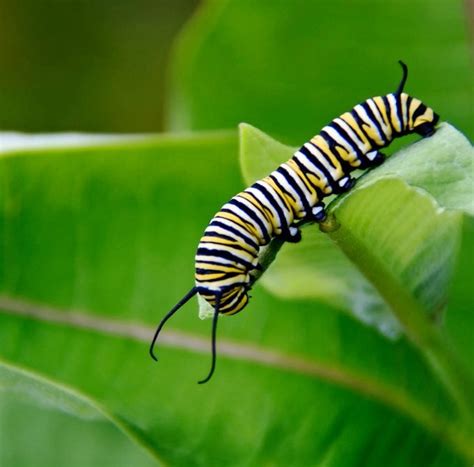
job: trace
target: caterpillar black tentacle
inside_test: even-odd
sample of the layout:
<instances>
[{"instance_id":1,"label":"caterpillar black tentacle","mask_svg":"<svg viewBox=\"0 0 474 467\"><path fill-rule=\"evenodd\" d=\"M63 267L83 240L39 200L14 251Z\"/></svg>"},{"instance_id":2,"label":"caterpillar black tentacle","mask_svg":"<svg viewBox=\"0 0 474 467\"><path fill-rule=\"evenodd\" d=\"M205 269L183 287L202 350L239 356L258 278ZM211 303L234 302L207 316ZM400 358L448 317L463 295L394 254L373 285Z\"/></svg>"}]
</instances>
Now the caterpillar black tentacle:
<instances>
[{"instance_id":1,"label":"caterpillar black tentacle","mask_svg":"<svg viewBox=\"0 0 474 467\"><path fill-rule=\"evenodd\" d=\"M300 241L301 235L298 225L308 222L322 222L326 216L323 199L329 195L342 193L351 189L355 182L350 173L355 170L373 167L382 163L386 157L378 150L389 145L395 138L412 133L417 133L424 137L432 135L440 116L419 100L406 94L404 90L408 75L408 67L400 61L403 75L396 91L387 95L370 98L335 119L322 129L320 133L304 144L292 157L263 179L256 182L226 203L210 222L197 248L194 292L206 300L219 314L232 315L242 310L249 301L248 290L256 279L252 272L259 269L258 258L260 249L276 237L292 242ZM177 308L176 307L162 320L157 331ZM184 304L190 297L191 291L177 306ZM214 362L209 376L200 383L208 381L214 369ZM212 332L215 339L216 316ZM213 346L213 360L215 357L215 340Z\"/></svg>"}]
</instances>

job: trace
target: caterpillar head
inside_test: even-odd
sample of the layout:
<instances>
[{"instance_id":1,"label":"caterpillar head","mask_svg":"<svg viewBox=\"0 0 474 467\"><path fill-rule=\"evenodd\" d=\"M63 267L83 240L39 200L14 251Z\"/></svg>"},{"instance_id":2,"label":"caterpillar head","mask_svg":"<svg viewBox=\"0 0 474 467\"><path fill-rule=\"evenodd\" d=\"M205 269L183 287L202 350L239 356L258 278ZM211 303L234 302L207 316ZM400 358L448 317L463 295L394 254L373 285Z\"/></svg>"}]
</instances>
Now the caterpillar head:
<instances>
[{"instance_id":1,"label":"caterpillar head","mask_svg":"<svg viewBox=\"0 0 474 467\"><path fill-rule=\"evenodd\" d=\"M409 131L417 133L424 137L431 136L435 131L435 127L439 120L439 115L434 112L433 109L427 106L414 97L411 102L408 114L409 116L408 121L409 127Z\"/></svg>"}]
</instances>

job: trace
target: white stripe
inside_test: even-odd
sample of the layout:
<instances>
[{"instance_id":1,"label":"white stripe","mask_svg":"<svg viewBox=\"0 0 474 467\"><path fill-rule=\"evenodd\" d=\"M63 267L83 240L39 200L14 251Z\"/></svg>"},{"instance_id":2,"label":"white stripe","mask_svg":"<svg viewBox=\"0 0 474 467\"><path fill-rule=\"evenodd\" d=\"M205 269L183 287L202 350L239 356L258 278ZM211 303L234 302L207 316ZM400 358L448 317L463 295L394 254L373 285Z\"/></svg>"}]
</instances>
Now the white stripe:
<instances>
[{"instance_id":1,"label":"white stripe","mask_svg":"<svg viewBox=\"0 0 474 467\"><path fill-rule=\"evenodd\" d=\"M329 126L325 126L322 131L326 131L328 134L330 136L340 145L346 149L349 153L353 152L353 151L352 147L348 141L344 138L333 128Z\"/></svg>"},{"instance_id":2,"label":"white stripe","mask_svg":"<svg viewBox=\"0 0 474 467\"><path fill-rule=\"evenodd\" d=\"M380 110L379 111L378 107L373 100L374 99L369 99L366 101L374 114L380 117L377 120L382 128L383 131L386 138L391 139L392 135L392 132L391 127L387 127L384 120ZM380 137L380 132L376 131L379 135ZM383 143L383 138L381 140Z\"/></svg>"},{"instance_id":3,"label":"white stripe","mask_svg":"<svg viewBox=\"0 0 474 467\"><path fill-rule=\"evenodd\" d=\"M215 220L224 224L238 231L242 234L242 236L254 241L254 242L258 244L258 239L254 237L251 233L233 221L222 217L214 217L213 220ZM233 232L229 232L230 235Z\"/></svg>"},{"instance_id":4,"label":"white stripe","mask_svg":"<svg viewBox=\"0 0 474 467\"><path fill-rule=\"evenodd\" d=\"M199 262L200 263L204 263L208 261L216 262L225 266L237 266L237 263L226 258L216 257L213 255L196 255L195 258L195 262L197 266ZM207 267L205 266L207 265L203 264L203 268ZM241 267L242 269L242 265L238 265Z\"/></svg>"},{"instance_id":5,"label":"white stripe","mask_svg":"<svg viewBox=\"0 0 474 467\"><path fill-rule=\"evenodd\" d=\"M240 299L242 294L241 291L236 293L229 303L224 303L226 304L222 307L225 308L224 312L228 312L232 310L236 304ZM239 288L242 289L242 287Z\"/></svg>"},{"instance_id":6,"label":"white stripe","mask_svg":"<svg viewBox=\"0 0 474 467\"><path fill-rule=\"evenodd\" d=\"M223 251L230 253L246 262L253 264L255 256L248 252L234 248L233 246L221 244L211 244L200 241L199 247L205 248L211 251L210 252L208 258L213 257Z\"/></svg>"},{"instance_id":7,"label":"white stripe","mask_svg":"<svg viewBox=\"0 0 474 467\"><path fill-rule=\"evenodd\" d=\"M315 166L309 161L305 155L299 152L296 155L296 156L301 164L305 166L308 170L308 171L312 173L317 177L321 179L323 184L330 188L330 185L328 180L324 173L320 171L320 169ZM314 200L311 204L315 204Z\"/></svg>"},{"instance_id":8,"label":"white stripe","mask_svg":"<svg viewBox=\"0 0 474 467\"><path fill-rule=\"evenodd\" d=\"M390 123L390 116L386 113L390 110L388 109L387 109L382 97L381 96L382 101L383 109L387 115L388 122L386 123L384 118L383 115L383 111L379 110L378 106L374 103L381 117L381 121L382 121L384 126L383 126L385 133L386 137L391 141L393 138L393 131L392 127Z\"/></svg>"},{"instance_id":9,"label":"white stripe","mask_svg":"<svg viewBox=\"0 0 474 467\"><path fill-rule=\"evenodd\" d=\"M258 189L251 187L245 190L246 191L250 193L257 198L260 203L264 209L268 209L273 217L274 217L278 225L280 224L279 219L279 217L275 208L270 204L265 195L258 190Z\"/></svg>"},{"instance_id":10,"label":"white stripe","mask_svg":"<svg viewBox=\"0 0 474 467\"><path fill-rule=\"evenodd\" d=\"M390 105L393 109L394 120L396 121L398 128L394 125L396 131L400 132L401 130L401 123L399 120L397 112L396 97L392 94L388 94L387 97L390 104Z\"/></svg>"},{"instance_id":11,"label":"white stripe","mask_svg":"<svg viewBox=\"0 0 474 467\"><path fill-rule=\"evenodd\" d=\"M206 229L204 235L205 236L210 232L219 234L220 235L224 235L232 238L235 242L240 244L241 243L245 242L246 246L253 250L257 253L257 250L246 242L240 237L222 227L209 225Z\"/></svg>"},{"instance_id":12,"label":"white stripe","mask_svg":"<svg viewBox=\"0 0 474 467\"><path fill-rule=\"evenodd\" d=\"M236 215L252 225L256 229L259 234L260 238L264 239L264 232L262 231L260 226L247 214L237 206L233 205L234 204L227 203L224 207ZM268 234L268 230L266 233Z\"/></svg>"},{"instance_id":13,"label":"white stripe","mask_svg":"<svg viewBox=\"0 0 474 467\"><path fill-rule=\"evenodd\" d=\"M274 200L278 205L283 212L285 219L287 219L288 215L287 216L288 210L288 209L275 190L270 184L262 180L260 180L260 181L255 184L257 184L264 187L268 191L273 195ZM272 201L268 200L267 199L265 205L269 205ZM278 215L276 219L279 219Z\"/></svg>"},{"instance_id":14,"label":"white stripe","mask_svg":"<svg viewBox=\"0 0 474 467\"><path fill-rule=\"evenodd\" d=\"M315 196L310 192L306 186L300 179L300 178L294 170L286 163L282 164L282 165L292 179L293 179L300 189L304 194L309 205L313 205L316 201Z\"/></svg>"},{"instance_id":15,"label":"white stripe","mask_svg":"<svg viewBox=\"0 0 474 467\"><path fill-rule=\"evenodd\" d=\"M308 170L317 176L327 185L329 185L327 178L324 173L320 171L320 169L310 162L306 156L302 153L298 151L297 150L296 156L301 164L305 166Z\"/></svg>"},{"instance_id":16,"label":"white stripe","mask_svg":"<svg viewBox=\"0 0 474 467\"><path fill-rule=\"evenodd\" d=\"M258 208L256 208L254 204L250 201L244 197L243 197L239 194L233 198L238 200L238 201L246 206L252 211L264 222L268 222L266 218L261 212ZM260 209L262 209L261 206ZM245 190L248 191L250 190Z\"/></svg>"},{"instance_id":17,"label":"white stripe","mask_svg":"<svg viewBox=\"0 0 474 467\"><path fill-rule=\"evenodd\" d=\"M354 107L354 111L356 111L359 116L367 126L368 126L378 135L379 141L383 142L383 140L382 136L378 130L376 126L373 125L371 120L364 108L359 104Z\"/></svg>"},{"instance_id":18,"label":"white stripe","mask_svg":"<svg viewBox=\"0 0 474 467\"><path fill-rule=\"evenodd\" d=\"M403 126L404 129L408 128L408 107L405 93L402 93L400 97L401 104L402 108ZM404 96L403 100L402 97L402 96Z\"/></svg>"},{"instance_id":19,"label":"white stripe","mask_svg":"<svg viewBox=\"0 0 474 467\"><path fill-rule=\"evenodd\" d=\"M213 281L196 279L196 284L200 285L204 285L206 287L213 287L215 291L215 289L220 290L222 287L234 284L236 282L245 282L247 275L244 273L237 276L230 277L226 277L222 279L214 280Z\"/></svg>"},{"instance_id":20,"label":"white stripe","mask_svg":"<svg viewBox=\"0 0 474 467\"><path fill-rule=\"evenodd\" d=\"M317 159L326 169L329 172L333 179L336 179L339 171L331 165L331 164L327 159L326 157L317 147L310 143L305 143L304 145Z\"/></svg>"},{"instance_id":21,"label":"white stripe","mask_svg":"<svg viewBox=\"0 0 474 467\"><path fill-rule=\"evenodd\" d=\"M297 215L300 217L304 217L306 214L302 204L301 197L290 184L289 184L284 175L276 171L271 173L278 181L278 182L295 200L300 209Z\"/></svg>"},{"instance_id":22,"label":"white stripe","mask_svg":"<svg viewBox=\"0 0 474 467\"><path fill-rule=\"evenodd\" d=\"M344 129L351 139L357 146L362 153L365 153L366 151L371 149L371 147L364 143L357 134L350 126L348 123L341 118L337 118L333 121ZM353 159L357 159L357 154L351 148L350 153L353 157Z\"/></svg>"}]
</instances>

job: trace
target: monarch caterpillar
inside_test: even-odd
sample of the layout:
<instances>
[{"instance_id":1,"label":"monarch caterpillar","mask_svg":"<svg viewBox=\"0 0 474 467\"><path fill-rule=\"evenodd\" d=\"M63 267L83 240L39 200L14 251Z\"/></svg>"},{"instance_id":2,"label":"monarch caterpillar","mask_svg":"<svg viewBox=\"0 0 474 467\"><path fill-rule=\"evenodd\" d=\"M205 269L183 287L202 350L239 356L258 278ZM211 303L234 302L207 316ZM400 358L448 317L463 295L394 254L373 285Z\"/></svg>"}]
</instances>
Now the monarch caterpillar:
<instances>
[{"instance_id":1,"label":"monarch caterpillar","mask_svg":"<svg viewBox=\"0 0 474 467\"><path fill-rule=\"evenodd\" d=\"M434 133L439 116L419 100L403 92L408 75L407 65L400 61L403 75L396 92L368 99L335 119L322 129L320 133L304 144L293 156L265 178L256 182L226 203L210 222L198 245L195 264L195 286L167 313L158 326L150 346L150 355L156 360L153 350L157 338L165 322L194 295L198 294L214 308L212 331L212 363L209 373L199 384L209 381L215 369L216 355L216 333L219 314L232 315L242 310L248 303L248 293L255 279L253 275L259 268L259 250L273 239L278 237L287 242L297 242L301 239L300 224L307 221L320 222L326 218L323 200L326 196L342 193L351 189L356 181L349 175L352 171L376 166L382 163L385 157L378 149L388 146L394 138L413 133L426 137Z\"/></svg>"}]
</instances>

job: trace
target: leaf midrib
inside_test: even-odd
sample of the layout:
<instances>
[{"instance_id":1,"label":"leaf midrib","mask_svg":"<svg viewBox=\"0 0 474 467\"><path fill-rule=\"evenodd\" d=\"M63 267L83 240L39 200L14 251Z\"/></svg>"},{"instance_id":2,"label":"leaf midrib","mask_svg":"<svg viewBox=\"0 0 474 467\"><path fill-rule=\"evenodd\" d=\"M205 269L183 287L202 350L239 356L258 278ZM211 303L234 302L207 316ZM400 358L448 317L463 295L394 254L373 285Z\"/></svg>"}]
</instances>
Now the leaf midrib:
<instances>
[{"instance_id":1,"label":"leaf midrib","mask_svg":"<svg viewBox=\"0 0 474 467\"><path fill-rule=\"evenodd\" d=\"M469 441L452 422L444 419L430 407L422 404L401 388L386 384L366 374L354 371L342 366L330 365L303 357L284 353L265 347L219 339L219 355L232 359L246 361L313 378L324 380L374 400L406 416L449 445L457 452L467 459L474 458L474 449ZM141 342L150 342L154 329L148 326L131 322L115 320L95 316L83 311L68 311L7 295L0 294L0 311L7 314L31 318L35 320L60 324L114 336L126 338ZM189 333L167 330L160 337L160 345L172 348L184 349L196 353L209 353L209 340Z\"/></svg>"}]
</instances>

